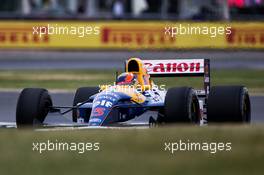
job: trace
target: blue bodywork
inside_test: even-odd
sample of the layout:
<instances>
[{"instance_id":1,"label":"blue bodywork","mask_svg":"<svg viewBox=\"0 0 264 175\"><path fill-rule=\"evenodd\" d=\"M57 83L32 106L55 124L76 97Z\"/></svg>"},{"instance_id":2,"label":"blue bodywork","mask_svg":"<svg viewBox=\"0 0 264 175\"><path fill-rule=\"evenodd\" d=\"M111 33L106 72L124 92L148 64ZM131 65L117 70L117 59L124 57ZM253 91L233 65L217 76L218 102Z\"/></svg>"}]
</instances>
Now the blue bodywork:
<instances>
[{"instance_id":1,"label":"blue bodywork","mask_svg":"<svg viewBox=\"0 0 264 175\"><path fill-rule=\"evenodd\" d=\"M148 110L156 110L165 105L162 103L154 103L150 100L146 100L142 103L138 103L131 100L131 96L121 92L101 92L89 98L93 101L92 102L86 103L80 106L79 107L79 117L84 123L88 123L89 126L104 126L126 121L130 120L145 113Z\"/></svg>"}]
</instances>

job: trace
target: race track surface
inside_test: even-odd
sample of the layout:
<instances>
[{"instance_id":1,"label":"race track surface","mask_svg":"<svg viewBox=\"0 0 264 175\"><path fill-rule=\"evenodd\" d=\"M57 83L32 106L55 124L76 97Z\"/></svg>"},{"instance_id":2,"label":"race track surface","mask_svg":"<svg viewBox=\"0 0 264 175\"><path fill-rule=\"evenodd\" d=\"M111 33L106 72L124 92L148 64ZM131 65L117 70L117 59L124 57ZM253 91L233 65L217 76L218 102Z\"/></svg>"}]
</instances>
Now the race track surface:
<instances>
[{"instance_id":1,"label":"race track surface","mask_svg":"<svg viewBox=\"0 0 264 175\"><path fill-rule=\"evenodd\" d=\"M195 58L202 59L209 58L211 61L211 67L214 69L232 69L236 68L239 69L243 68L258 69L264 69L264 51L40 51L42 50L34 51L24 51L4 50L0 50L0 70L29 69L122 69L124 65L124 61L131 57L138 57L144 59L162 59L185 58Z\"/></svg>"},{"instance_id":2,"label":"race track surface","mask_svg":"<svg viewBox=\"0 0 264 175\"><path fill-rule=\"evenodd\" d=\"M19 92L0 92L0 122L15 122L16 105L18 96L19 96ZM263 108L264 100L264 96L253 96L251 97L252 117L252 123L260 123L264 122ZM63 92L52 92L51 95L53 100L53 104L56 105L72 105L74 94L75 93ZM53 118L55 119L50 119L50 121L58 122L59 118ZM70 112L67 116L70 120L71 114L71 113Z\"/></svg>"}]
</instances>

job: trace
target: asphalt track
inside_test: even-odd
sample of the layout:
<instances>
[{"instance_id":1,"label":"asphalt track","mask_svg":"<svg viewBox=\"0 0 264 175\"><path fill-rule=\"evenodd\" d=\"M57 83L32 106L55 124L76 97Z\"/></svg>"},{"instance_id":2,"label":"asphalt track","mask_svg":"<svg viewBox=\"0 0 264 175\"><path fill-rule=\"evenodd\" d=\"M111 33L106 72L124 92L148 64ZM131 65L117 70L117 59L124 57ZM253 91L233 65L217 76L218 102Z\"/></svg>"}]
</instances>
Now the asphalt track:
<instances>
[{"instance_id":1,"label":"asphalt track","mask_svg":"<svg viewBox=\"0 0 264 175\"><path fill-rule=\"evenodd\" d=\"M17 99L19 95L20 92L2 92L4 91L0 92L0 122L15 122L15 116ZM264 121L263 109L264 105L264 96L253 96L251 97L252 117L252 123L263 123ZM72 105L73 97L74 97L74 93L70 92L52 92L51 95L53 100L53 104L56 105ZM57 116L52 116L55 118L49 118L50 123L51 122L55 122L64 121L61 117ZM70 113L66 116L69 120L71 116L71 113Z\"/></svg>"},{"instance_id":2,"label":"asphalt track","mask_svg":"<svg viewBox=\"0 0 264 175\"><path fill-rule=\"evenodd\" d=\"M211 67L214 69L264 69L264 51L43 51L39 50L35 51L26 51L4 50L0 50L0 70L32 69L105 69L124 69L124 61L131 57L137 57L145 59L162 59L185 58L209 58L211 61Z\"/></svg>"}]
</instances>

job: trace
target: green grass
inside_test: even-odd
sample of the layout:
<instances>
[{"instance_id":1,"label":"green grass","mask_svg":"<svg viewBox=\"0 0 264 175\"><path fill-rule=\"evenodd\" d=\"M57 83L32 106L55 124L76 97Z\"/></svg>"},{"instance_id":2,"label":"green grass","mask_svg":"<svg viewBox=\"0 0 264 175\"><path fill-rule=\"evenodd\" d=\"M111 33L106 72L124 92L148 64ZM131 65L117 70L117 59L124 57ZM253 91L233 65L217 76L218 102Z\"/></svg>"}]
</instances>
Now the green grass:
<instances>
[{"instance_id":1,"label":"green grass","mask_svg":"<svg viewBox=\"0 0 264 175\"><path fill-rule=\"evenodd\" d=\"M183 126L179 126L163 128L157 128L142 130L94 130L72 131L42 132L36 132L16 130L2 130L0 133L0 146L1 154L0 158L1 174L18 174L22 175L35 174L49 174L53 175L62 174L66 175L71 174L81 175L86 174L99 175L103 174L112 175L136 175L158 174L171 175L179 174L190 175L188 174L215 175L234 175L232 174L249 175L263 174L264 150L264 126L236 126L211 126L205 127ZM32 150L32 142L47 142L47 140L65 142L100 142L100 151L94 152L87 152L83 154L78 154L77 152L55 151L39 153ZM172 154L164 150L164 142L180 142L178 140L203 143L201 142L231 142L232 150L227 152L225 151L219 151L214 154L204 151L177 151Z\"/></svg>"},{"instance_id":2,"label":"green grass","mask_svg":"<svg viewBox=\"0 0 264 175\"><path fill-rule=\"evenodd\" d=\"M28 71L17 70L13 71L0 71L0 89L14 89L28 87L41 87L49 89L60 89L73 90L79 87L84 86L96 86L104 84L111 84L114 82L115 72L110 70L104 71L71 70L56 70ZM264 70L212 70L211 81L212 79L212 85L244 85L248 87L251 93L264 93ZM157 84L165 84L167 88L173 86L183 86L185 85L195 87L195 88L202 87L202 78L195 77L181 78L177 78L161 78L155 79Z\"/></svg>"}]
</instances>

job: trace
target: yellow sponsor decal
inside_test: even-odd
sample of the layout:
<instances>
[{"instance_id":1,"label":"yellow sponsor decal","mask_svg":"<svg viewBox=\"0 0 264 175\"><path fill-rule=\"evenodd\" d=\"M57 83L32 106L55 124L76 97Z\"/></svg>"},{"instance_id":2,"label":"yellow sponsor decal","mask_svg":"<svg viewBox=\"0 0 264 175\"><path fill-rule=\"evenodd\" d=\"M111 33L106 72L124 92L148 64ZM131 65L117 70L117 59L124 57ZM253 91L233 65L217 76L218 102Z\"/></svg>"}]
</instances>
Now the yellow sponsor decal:
<instances>
[{"instance_id":1,"label":"yellow sponsor decal","mask_svg":"<svg viewBox=\"0 0 264 175\"><path fill-rule=\"evenodd\" d=\"M127 85L121 86L123 85L119 86L121 85L117 85L115 88L116 93L117 92L121 92L131 97L131 100L137 103L144 103L146 99L146 97L140 93L138 92L136 92L136 87Z\"/></svg>"},{"instance_id":2,"label":"yellow sponsor decal","mask_svg":"<svg viewBox=\"0 0 264 175\"><path fill-rule=\"evenodd\" d=\"M226 49L234 48L251 49L264 49L264 22L240 23L235 22L233 23L192 23L182 22L140 21L117 22L87 21L89 22L75 21L44 21L40 22L30 21L2 21L0 24L0 48L25 48L32 49L36 48L45 49L132 49L136 50L145 49L197 49L201 48ZM165 28L169 26L171 27L180 26L180 25L184 26L200 28L207 27L212 29L213 28L230 27L231 33L220 34L214 37L209 34L178 34L173 36L165 34ZM53 34L41 34L34 33L36 27L41 28L42 33L50 27L52 27ZM59 31L59 27L62 27L61 33L57 32L57 33L54 32L55 28ZM85 30L86 34L82 34Z\"/></svg>"}]
</instances>

